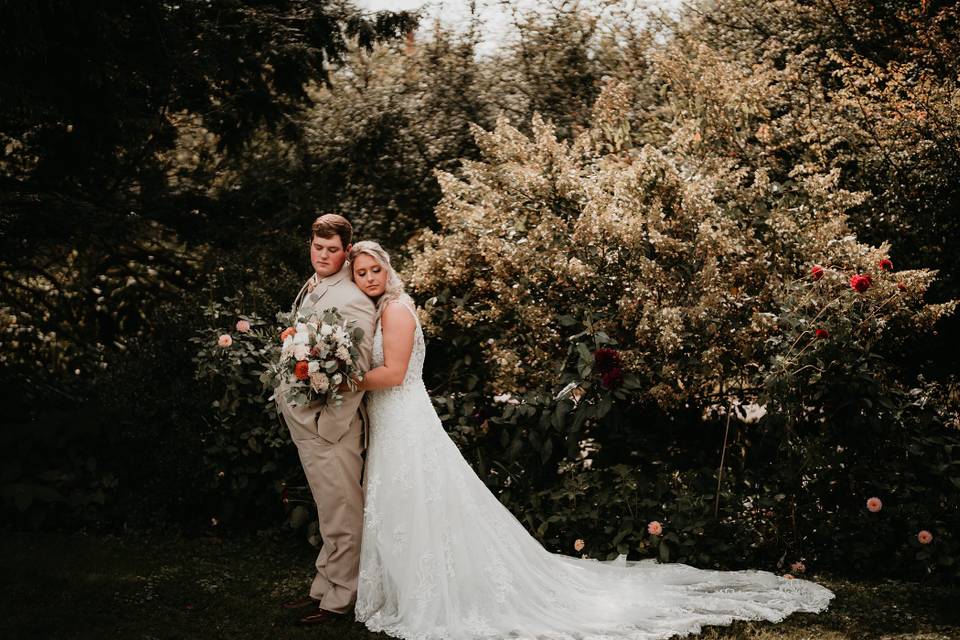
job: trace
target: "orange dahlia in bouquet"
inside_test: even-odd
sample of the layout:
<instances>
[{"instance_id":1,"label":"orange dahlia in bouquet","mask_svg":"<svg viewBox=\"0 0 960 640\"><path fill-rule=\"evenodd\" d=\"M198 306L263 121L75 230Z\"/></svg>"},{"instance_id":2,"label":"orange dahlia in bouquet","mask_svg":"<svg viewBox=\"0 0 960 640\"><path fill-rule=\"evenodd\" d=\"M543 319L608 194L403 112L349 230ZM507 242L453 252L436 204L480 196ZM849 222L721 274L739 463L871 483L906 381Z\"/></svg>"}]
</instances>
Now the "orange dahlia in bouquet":
<instances>
[{"instance_id":1,"label":"orange dahlia in bouquet","mask_svg":"<svg viewBox=\"0 0 960 640\"><path fill-rule=\"evenodd\" d=\"M289 326L280 333L281 348L279 360L271 366L264 381L275 389L273 398L281 395L286 401L295 406L319 401L323 405L338 405L342 402L341 385L345 382L351 390L363 373L356 365L359 354L357 348L364 335L364 331L352 322L347 322L336 308L329 308L318 314L294 317L294 314L278 314L278 320Z\"/></svg>"}]
</instances>

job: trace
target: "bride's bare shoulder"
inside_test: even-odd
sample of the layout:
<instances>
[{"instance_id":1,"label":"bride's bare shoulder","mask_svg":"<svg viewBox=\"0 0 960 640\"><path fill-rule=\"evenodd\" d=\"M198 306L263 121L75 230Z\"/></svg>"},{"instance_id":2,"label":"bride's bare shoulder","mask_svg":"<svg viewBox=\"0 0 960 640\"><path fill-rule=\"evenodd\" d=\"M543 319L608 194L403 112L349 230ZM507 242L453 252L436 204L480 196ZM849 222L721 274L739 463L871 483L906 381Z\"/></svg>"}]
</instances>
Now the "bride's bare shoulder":
<instances>
[{"instance_id":1,"label":"bride's bare shoulder","mask_svg":"<svg viewBox=\"0 0 960 640\"><path fill-rule=\"evenodd\" d=\"M402 301L398 300L392 300L385 304L381 314L381 320L384 330L390 329L405 330L412 330L416 325L415 311Z\"/></svg>"}]
</instances>

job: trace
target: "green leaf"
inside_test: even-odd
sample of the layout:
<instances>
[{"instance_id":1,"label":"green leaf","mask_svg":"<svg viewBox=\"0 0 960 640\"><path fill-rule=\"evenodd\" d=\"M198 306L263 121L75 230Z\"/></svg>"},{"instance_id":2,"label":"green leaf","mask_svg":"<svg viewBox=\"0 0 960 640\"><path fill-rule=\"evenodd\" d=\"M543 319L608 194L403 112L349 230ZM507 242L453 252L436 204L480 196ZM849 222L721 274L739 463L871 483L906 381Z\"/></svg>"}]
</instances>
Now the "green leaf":
<instances>
[{"instance_id":1,"label":"green leaf","mask_svg":"<svg viewBox=\"0 0 960 640\"><path fill-rule=\"evenodd\" d=\"M549 459L552 454L553 450L553 443L552 439L548 439L543 442L540 453L541 460L544 464Z\"/></svg>"},{"instance_id":2,"label":"green leaf","mask_svg":"<svg viewBox=\"0 0 960 640\"><path fill-rule=\"evenodd\" d=\"M579 342L577 345L577 349L581 358L581 361L587 363L593 363L593 358L592 354L585 343Z\"/></svg>"},{"instance_id":3,"label":"green leaf","mask_svg":"<svg viewBox=\"0 0 960 640\"><path fill-rule=\"evenodd\" d=\"M613 406L613 400L612 396L608 395L604 395L601 399L597 406L596 411L596 417L601 418L607 414L611 410Z\"/></svg>"},{"instance_id":4,"label":"green leaf","mask_svg":"<svg viewBox=\"0 0 960 640\"><path fill-rule=\"evenodd\" d=\"M670 550L668 545L665 540L661 540L658 549L658 554L660 562L667 563L670 561Z\"/></svg>"},{"instance_id":5,"label":"green leaf","mask_svg":"<svg viewBox=\"0 0 960 640\"><path fill-rule=\"evenodd\" d=\"M306 508L301 505L298 505L293 508L290 514L289 520L291 528L297 529L303 526L307 521L309 517L309 513Z\"/></svg>"}]
</instances>

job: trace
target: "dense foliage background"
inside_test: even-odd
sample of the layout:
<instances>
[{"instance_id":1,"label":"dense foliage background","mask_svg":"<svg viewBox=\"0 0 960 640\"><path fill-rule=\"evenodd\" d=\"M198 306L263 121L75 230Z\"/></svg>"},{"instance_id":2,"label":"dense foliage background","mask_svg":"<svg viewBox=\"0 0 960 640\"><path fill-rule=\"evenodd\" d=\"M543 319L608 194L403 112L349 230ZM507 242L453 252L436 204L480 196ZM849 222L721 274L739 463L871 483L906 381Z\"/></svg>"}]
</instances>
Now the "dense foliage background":
<instances>
[{"instance_id":1,"label":"dense foliage background","mask_svg":"<svg viewBox=\"0 0 960 640\"><path fill-rule=\"evenodd\" d=\"M956 580L960 573L960 388L957 381L958 211L960 204L959 10L951 2L822 0L692 2L676 16L639 13L622 1L597 14L575 3L516 17L517 38L488 57L476 55L483 24L455 32L438 23L415 39L412 14L360 15L346 3L120 3L79 11L71 2L0 3L0 50L13 71L1 78L0 355L4 405L0 509L11 527L42 528L175 526L193 531L284 526L317 537L298 460L257 377L276 337L275 313L286 308L310 270L305 251L309 224L318 212L337 210L396 254L430 334L429 384L450 435L494 492L550 549L604 557L621 552L707 566L781 568L802 560L806 568ZM223 331L234 336L229 350L216 346Z\"/></svg>"}]
</instances>

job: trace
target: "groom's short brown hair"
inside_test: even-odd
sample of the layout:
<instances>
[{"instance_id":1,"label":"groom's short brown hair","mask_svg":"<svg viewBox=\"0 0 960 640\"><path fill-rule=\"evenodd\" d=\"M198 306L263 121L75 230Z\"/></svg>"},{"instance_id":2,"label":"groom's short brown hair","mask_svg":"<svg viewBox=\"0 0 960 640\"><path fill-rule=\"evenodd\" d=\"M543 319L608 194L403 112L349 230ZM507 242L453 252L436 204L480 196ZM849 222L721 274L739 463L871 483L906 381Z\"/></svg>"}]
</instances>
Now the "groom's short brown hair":
<instances>
[{"instance_id":1,"label":"groom's short brown hair","mask_svg":"<svg viewBox=\"0 0 960 640\"><path fill-rule=\"evenodd\" d=\"M325 238L330 238L336 235L340 237L344 250L351 244L353 231L352 226L346 218L337 214L329 213L321 215L313 222L311 240L316 237Z\"/></svg>"}]
</instances>

